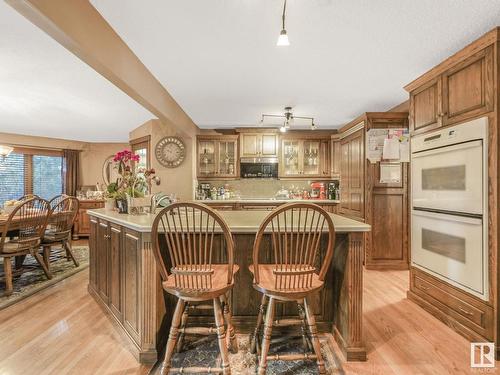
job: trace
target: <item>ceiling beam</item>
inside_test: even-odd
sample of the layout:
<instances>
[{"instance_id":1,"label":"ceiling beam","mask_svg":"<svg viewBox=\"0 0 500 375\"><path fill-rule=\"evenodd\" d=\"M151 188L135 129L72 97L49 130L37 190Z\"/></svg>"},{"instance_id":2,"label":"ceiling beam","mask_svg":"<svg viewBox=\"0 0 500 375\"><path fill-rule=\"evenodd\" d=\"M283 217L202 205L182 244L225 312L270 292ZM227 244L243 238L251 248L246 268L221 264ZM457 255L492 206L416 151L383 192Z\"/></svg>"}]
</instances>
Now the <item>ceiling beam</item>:
<instances>
[{"instance_id":1,"label":"ceiling beam","mask_svg":"<svg viewBox=\"0 0 500 375\"><path fill-rule=\"evenodd\" d=\"M180 130L191 134L199 130L196 125L164 87L153 75L88 0L69 1L65 0L5 0L17 11L106 78L137 102L159 118L162 122L170 123Z\"/></svg>"}]
</instances>

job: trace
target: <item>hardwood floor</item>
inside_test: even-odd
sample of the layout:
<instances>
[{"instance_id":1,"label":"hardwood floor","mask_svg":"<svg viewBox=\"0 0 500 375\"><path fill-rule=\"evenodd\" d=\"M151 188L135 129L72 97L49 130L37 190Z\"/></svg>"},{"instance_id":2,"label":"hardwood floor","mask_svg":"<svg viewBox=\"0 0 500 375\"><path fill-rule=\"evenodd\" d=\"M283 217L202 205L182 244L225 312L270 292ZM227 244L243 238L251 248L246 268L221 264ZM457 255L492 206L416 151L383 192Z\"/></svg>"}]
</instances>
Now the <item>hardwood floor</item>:
<instances>
[{"instance_id":1,"label":"hardwood floor","mask_svg":"<svg viewBox=\"0 0 500 375\"><path fill-rule=\"evenodd\" d=\"M124 340L99 307L87 293L88 272L83 271L54 286L0 312L0 374L18 375L45 374L146 374L150 368L139 365L127 349ZM487 372L479 370L474 371L470 368L469 343L463 338L407 299L405 294L408 287L408 271L365 271L364 303L365 335L368 352L368 362L344 362L336 344L330 339L337 355L338 374L398 374L466 374ZM498 373L496 369L488 369L487 374Z\"/></svg>"}]
</instances>

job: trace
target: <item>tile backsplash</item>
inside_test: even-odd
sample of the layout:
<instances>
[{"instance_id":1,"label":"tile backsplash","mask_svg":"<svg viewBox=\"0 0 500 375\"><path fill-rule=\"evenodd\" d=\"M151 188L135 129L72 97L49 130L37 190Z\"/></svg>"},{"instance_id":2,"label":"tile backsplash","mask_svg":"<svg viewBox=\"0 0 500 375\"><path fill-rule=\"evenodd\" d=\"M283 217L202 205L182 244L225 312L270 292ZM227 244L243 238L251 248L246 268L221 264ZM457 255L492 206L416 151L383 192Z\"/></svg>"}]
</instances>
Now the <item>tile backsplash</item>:
<instances>
[{"instance_id":1,"label":"tile backsplash","mask_svg":"<svg viewBox=\"0 0 500 375\"><path fill-rule=\"evenodd\" d=\"M315 180L306 181L302 180L286 180L264 179L242 179L240 180L222 181L224 180L216 181L207 181L213 186L218 187L228 185L230 190L234 192L242 198L270 198L275 197L276 193L282 188L289 190L310 190L310 183ZM205 182L200 180L199 182Z\"/></svg>"}]
</instances>

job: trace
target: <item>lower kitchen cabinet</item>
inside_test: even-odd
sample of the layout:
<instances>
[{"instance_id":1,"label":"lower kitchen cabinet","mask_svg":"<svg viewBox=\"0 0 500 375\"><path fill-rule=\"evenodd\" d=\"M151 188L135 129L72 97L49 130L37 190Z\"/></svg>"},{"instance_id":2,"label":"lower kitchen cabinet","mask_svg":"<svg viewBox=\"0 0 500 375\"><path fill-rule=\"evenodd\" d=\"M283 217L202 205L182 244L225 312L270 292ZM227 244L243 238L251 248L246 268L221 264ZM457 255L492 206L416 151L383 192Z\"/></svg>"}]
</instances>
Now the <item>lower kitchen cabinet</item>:
<instances>
[{"instance_id":1,"label":"lower kitchen cabinet","mask_svg":"<svg viewBox=\"0 0 500 375\"><path fill-rule=\"evenodd\" d=\"M90 236L90 218L88 214L87 215L87 210L91 209L104 208L104 200L79 200L79 208L74 225L73 230L73 239L76 240L81 236Z\"/></svg>"},{"instance_id":2,"label":"lower kitchen cabinet","mask_svg":"<svg viewBox=\"0 0 500 375\"><path fill-rule=\"evenodd\" d=\"M159 283L159 276L157 272L149 236L96 217L91 216L89 222L90 229L89 250L90 273L88 289L97 301L114 319L124 330L133 342L132 350L138 361L146 363L154 363L157 358L157 352L156 333L151 332L148 325L141 324L141 319L146 319L155 322L154 327L158 326L163 316L156 316L157 303L163 304L163 297L155 295L155 291L143 290L143 286L153 279L153 283Z\"/></svg>"}]
</instances>

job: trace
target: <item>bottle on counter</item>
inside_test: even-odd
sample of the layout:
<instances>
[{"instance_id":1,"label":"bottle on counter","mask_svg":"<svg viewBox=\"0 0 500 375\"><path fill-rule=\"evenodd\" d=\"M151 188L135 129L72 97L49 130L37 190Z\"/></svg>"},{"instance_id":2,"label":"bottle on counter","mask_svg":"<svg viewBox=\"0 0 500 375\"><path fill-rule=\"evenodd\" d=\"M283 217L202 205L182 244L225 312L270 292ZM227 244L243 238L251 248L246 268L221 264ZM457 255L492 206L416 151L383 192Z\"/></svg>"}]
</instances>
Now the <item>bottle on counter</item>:
<instances>
[{"instance_id":1,"label":"bottle on counter","mask_svg":"<svg viewBox=\"0 0 500 375\"><path fill-rule=\"evenodd\" d=\"M217 198L217 188L213 187L211 190L211 197L209 197L213 200L216 200Z\"/></svg>"}]
</instances>

